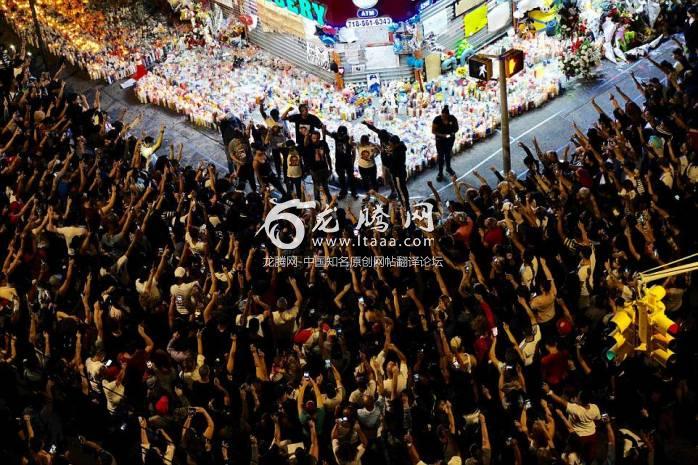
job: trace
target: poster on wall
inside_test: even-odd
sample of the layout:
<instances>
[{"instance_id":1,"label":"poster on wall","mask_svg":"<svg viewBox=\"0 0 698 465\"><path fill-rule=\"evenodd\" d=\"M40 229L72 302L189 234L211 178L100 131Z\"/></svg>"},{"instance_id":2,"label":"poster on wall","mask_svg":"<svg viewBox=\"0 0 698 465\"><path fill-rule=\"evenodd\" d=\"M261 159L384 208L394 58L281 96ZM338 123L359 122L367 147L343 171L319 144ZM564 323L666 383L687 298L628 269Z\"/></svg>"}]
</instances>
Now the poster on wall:
<instances>
[{"instance_id":1,"label":"poster on wall","mask_svg":"<svg viewBox=\"0 0 698 465\"><path fill-rule=\"evenodd\" d=\"M485 0L458 0L454 5L454 17L457 17L461 15L479 5L485 2Z\"/></svg>"},{"instance_id":2,"label":"poster on wall","mask_svg":"<svg viewBox=\"0 0 698 465\"><path fill-rule=\"evenodd\" d=\"M307 62L315 66L325 69L329 69L330 65L330 55L328 49L323 45L314 44L306 41L306 52L307 56L306 58Z\"/></svg>"},{"instance_id":3,"label":"poster on wall","mask_svg":"<svg viewBox=\"0 0 698 465\"><path fill-rule=\"evenodd\" d=\"M501 3L489 10L487 17L487 26L489 32L496 32L509 24L511 20L511 6L507 3Z\"/></svg>"},{"instance_id":4,"label":"poster on wall","mask_svg":"<svg viewBox=\"0 0 698 465\"><path fill-rule=\"evenodd\" d=\"M371 73L367 75L367 87L369 91L378 93L380 90L381 83L380 76L378 73Z\"/></svg>"},{"instance_id":5,"label":"poster on wall","mask_svg":"<svg viewBox=\"0 0 698 465\"><path fill-rule=\"evenodd\" d=\"M367 70L387 68L394 68L399 66L399 56L395 54L392 45L386 46L373 46L365 48L366 68Z\"/></svg>"},{"instance_id":6,"label":"poster on wall","mask_svg":"<svg viewBox=\"0 0 698 465\"><path fill-rule=\"evenodd\" d=\"M422 21L423 31L425 37L432 33L436 36L446 32L449 19L449 9L444 9L438 13Z\"/></svg>"},{"instance_id":7,"label":"poster on wall","mask_svg":"<svg viewBox=\"0 0 698 465\"><path fill-rule=\"evenodd\" d=\"M439 53L433 53L428 55L425 59L425 64L426 76L428 82L438 77L441 73L441 57Z\"/></svg>"},{"instance_id":8,"label":"poster on wall","mask_svg":"<svg viewBox=\"0 0 698 465\"><path fill-rule=\"evenodd\" d=\"M274 2L263 0L258 0L257 5L257 14L259 18L262 29L266 32L273 32L284 33L301 38L305 38L307 34L306 21L304 17L291 13L287 10L278 7Z\"/></svg>"},{"instance_id":9,"label":"poster on wall","mask_svg":"<svg viewBox=\"0 0 698 465\"><path fill-rule=\"evenodd\" d=\"M470 11L464 17L464 27L465 37L470 37L487 26L488 18L488 11L487 4L482 4L482 5Z\"/></svg>"}]
</instances>

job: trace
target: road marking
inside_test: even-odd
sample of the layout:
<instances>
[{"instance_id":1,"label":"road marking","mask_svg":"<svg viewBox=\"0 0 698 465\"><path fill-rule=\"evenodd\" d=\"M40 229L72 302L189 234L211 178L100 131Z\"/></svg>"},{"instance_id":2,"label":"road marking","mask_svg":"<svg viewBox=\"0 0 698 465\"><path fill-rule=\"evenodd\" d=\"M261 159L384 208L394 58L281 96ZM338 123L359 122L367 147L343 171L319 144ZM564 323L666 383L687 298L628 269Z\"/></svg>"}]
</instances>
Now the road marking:
<instances>
[{"instance_id":1,"label":"road marking","mask_svg":"<svg viewBox=\"0 0 698 465\"><path fill-rule=\"evenodd\" d=\"M551 120L559 116L565 110L560 110L547 118L511 140L513 142L517 141L533 131L537 129L541 126L547 123ZM484 164L490 160L500 152L503 150L499 148L472 168L457 178L457 182L461 180L470 174ZM449 188L453 186L453 182L448 182L450 183L438 189L437 192L440 193Z\"/></svg>"}]
</instances>

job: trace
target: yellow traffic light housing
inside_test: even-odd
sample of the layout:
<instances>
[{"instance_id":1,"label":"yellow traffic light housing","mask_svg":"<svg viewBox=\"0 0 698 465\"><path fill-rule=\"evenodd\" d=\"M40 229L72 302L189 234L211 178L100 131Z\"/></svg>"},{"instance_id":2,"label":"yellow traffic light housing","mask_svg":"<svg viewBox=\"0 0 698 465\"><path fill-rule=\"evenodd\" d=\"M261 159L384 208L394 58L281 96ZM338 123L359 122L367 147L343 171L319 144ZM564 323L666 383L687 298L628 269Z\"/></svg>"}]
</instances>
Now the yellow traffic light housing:
<instances>
[{"instance_id":1,"label":"yellow traffic light housing","mask_svg":"<svg viewBox=\"0 0 698 465\"><path fill-rule=\"evenodd\" d=\"M611 346L606 350L606 357L608 361L620 361L623 357L619 357L624 351L624 347L628 342L621 332L613 332L608 338L608 344L606 344Z\"/></svg>"},{"instance_id":2,"label":"yellow traffic light housing","mask_svg":"<svg viewBox=\"0 0 698 465\"><path fill-rule=\"evenodd\" d=\"M669 367L673 366L676 362L676 354L672 351L658 348L651 351L650 354L651 358L657 362L664 367Z\"/></svg>"},{"instance_id":3,"label":"yellow traffic light housing","mask_svg":"<svg viewBox=\"0 0 698 465\"><path fill-rule=\"evenodd\" d=\"M662 309L661 313L658 313L650 315L650 323L653 329L664 335L676 336L679 332L680 326L668 317L666 315Z\"/></svg>"},{"instance_id":4,"label":"yellow traffic light housing","mask_svg":"<svg viewBox=\"0 0 698 465\"><path fill-rule=\"evenodd\" d=\"M626 331L629 326L634 322L634 311L631 305L626 305L623 309L616 311L613 316L610 320L611 327L614 331L618 331L622 333Z\"/></svg>"},{"instance_id":5,"label":"yellow traffic light housing","mask_svg":"<svg viewBox=\"0 0 698 465\"><path fill-rule=\"evenodd\" d=\"M640 299L626 304L623 308L617 310L609 321L607 349L605 355L608 361L618 363L622 362L629 353L634 351L646 353L655 361L665 367L671 366L676 360L675 350L677 342L675 338L680 329L678 324L671 320L665 313L665 306L661 301L667 293L662 286L654 286L645 290Z\"/></svg>"},{"instance_id":6,"label":"yellow traffic light housing","mask_svg":"<svg viewBox=\"0 0 698 465\"><path fill-rule=\"evenodd\" d=\"M607 360L619 363L634 349L633 340L636 339L634 327L635 319L635 307L631 304L626 304L623 308L617 309L609 321L608 332L608 348L605 353Z\"/></svg>"}]
</instances>

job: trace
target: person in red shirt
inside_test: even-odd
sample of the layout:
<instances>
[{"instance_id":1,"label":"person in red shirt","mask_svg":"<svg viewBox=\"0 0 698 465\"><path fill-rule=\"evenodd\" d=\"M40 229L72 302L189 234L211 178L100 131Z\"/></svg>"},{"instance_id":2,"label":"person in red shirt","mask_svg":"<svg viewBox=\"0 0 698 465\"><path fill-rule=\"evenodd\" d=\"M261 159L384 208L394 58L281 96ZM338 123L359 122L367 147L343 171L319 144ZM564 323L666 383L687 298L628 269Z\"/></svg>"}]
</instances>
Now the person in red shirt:
<instances>
[{"instance_id":1,"label":"person in red shirt","mask_svg":"<svg viewBox=\"0 0 698 465\"><path fill-rule=\"evenodd\" d=\"M505 238L504 234L504 230L497 224L497 219L490 217L485 220L485 230L482 237L484 245L490 249L491 249L495 246L503 243Z\"/></svg>"},{"instance_id":2,"label":"person in red shirt","mask_svg":"<svg viewBox=\"0 0 698 465\"><path fill-rule=\"evenodd\" d=\"M547 353L541 360L541 367L544 381L551 386L558 386L567 378L568 362L568 354L566 350L559 351L557 340L553 338L546 341L545 346Z\"/></svg>"},{"instance_id":3,"label":"person in red shirt","mask_svg":"<svg viewBox=\"0 0 698 465\"><path fill-rule=\"evenodd\" d=\"M461 241L467 246L469 247L470 243L470 238L473 230L474 224L473 220L464 213L456 213L454 216L455 221L458 225L454 234L454 239Z\"/></svg>"}]
</instances>

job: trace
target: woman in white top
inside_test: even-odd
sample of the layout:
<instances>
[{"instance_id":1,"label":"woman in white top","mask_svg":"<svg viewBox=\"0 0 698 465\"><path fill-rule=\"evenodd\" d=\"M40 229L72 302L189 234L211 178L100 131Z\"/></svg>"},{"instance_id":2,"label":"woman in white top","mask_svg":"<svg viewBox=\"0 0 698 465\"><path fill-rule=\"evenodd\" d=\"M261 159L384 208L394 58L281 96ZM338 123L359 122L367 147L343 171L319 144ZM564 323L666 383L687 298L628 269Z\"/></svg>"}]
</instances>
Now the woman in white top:
<instances>
[{"instance_id":1,"label":"woman in white top","mask_svg":"<svg viewBox=\"0 0 698 465\"><path fill-rule=\"evenodd\" d=\"M302 158L297 150L294 146L289 148L285 160L285 180L287 187L287 191L289 195L292 195L294 188L298 199L302 198L301 187L303 175L302 162Z\"/></svg>"},{"instance_id":2,"label":"woman in white top","mask_svg":"<svg viewBox=\"0 0 698 465\"><path fill-rule=\"evenodd\" d=\"M359 170L363 186L366 192L378 188L376 179L377 175L377 170L375 160L379 153L379 149L376 145L371 143L368 135L362 135L357 149Z\"/></svg>"}]
</instances>

